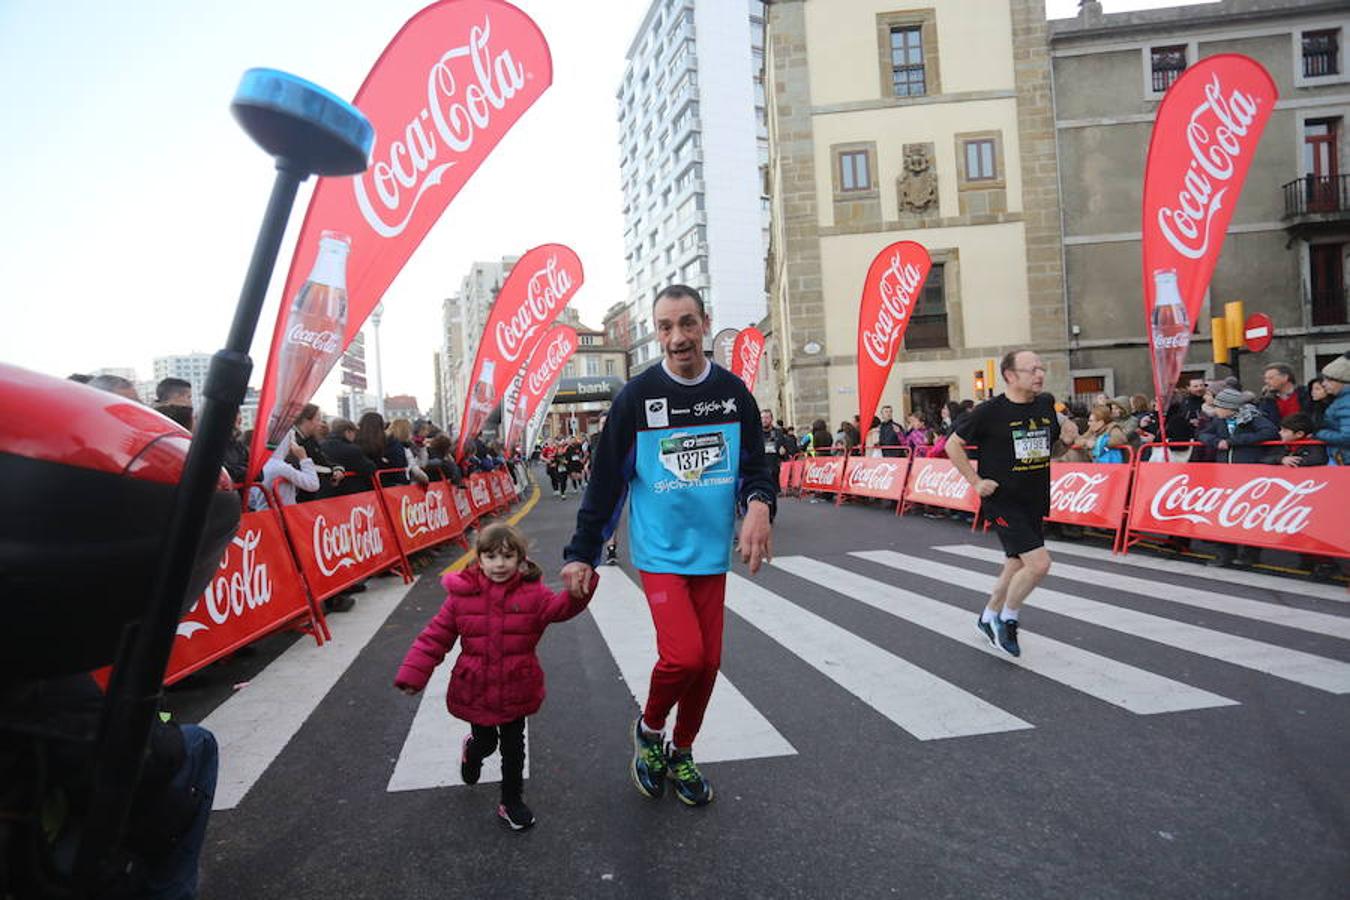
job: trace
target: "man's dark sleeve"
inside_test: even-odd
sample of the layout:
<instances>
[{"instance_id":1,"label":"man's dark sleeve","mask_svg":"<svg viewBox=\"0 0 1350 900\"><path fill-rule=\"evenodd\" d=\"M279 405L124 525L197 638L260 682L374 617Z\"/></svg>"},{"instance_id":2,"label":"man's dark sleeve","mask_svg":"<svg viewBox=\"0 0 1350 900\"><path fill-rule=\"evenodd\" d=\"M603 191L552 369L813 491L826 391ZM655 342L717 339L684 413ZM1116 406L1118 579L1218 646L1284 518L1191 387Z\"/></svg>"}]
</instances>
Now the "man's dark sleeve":
<instances>
[{"instance_id":1,"label":"man's dark sleeve","mask_svg":"<svg viewBox=\"0 0 1350 900\"><path fill-rule=\"evenodd\" d=\"M978 444L983 433L985 420L988 415L987 411L992 401L985 401L975 406L975 407L955 423L954 433L962 439L966 444Z\"/></svg>"},{"instance_id":2,"label":"man's dark sleeve","mask_svg":"<svg viewBox=\"0 0 1350 900\"><path fill-rule=\"evenodd\" d=\"M740 387L740 445L738 506L744 511L751 494L759 494L769 502L771 520L776 513L776 499L778 487L771 474L765 455L760 411L754 397L738 380Z\"/></svg>"},{"instance_id":3,"label":"man's dark sleeve","mask_svg":"<svg viewBox=\"0 0 1350 900\"><path fill-rule=\"evenodd\" d=\"M591 462L591 476L577 514L576 529L563 554L565 562L580 561L594 566L598 563L604 542L615 526L616 512L623 502L633 465L632 455L636 440L636 404L633 392L625 388L614 401Z\"/></svg>"}]
</instances>

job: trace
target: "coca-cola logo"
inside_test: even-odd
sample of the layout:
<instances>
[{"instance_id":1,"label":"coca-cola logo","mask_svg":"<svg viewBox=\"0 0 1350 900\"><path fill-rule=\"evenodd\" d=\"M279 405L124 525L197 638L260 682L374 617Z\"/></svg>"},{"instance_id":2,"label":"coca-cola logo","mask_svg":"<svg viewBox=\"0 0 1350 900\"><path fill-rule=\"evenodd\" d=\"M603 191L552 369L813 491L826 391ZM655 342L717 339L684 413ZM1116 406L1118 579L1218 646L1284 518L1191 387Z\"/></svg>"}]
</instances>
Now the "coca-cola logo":
<instances>
[{"instance_id":1,"label":"coca-cola logo","mask_svg":"<svg viewBox=\"0 0 1350 900\"><path fill-rule=\"evenodd\" d=\"M1192 486L1188 472L1170 478L1155 493L1150 504L1150 513L1156 521L1184 520L1197 524L1289 535L1296 534L1307 526L1313 507L1299 501L1325 488L1328 483L1308 478L1297 483L1278 476L1252 478L1239 487Z\"/></svg>"},{"instance_id":2,"label":"coca-cola logo","mask_svg":"<svg viewBox=\"0 0 1350 900\"><path fill-rule=\"evenodd\" d=\"M834 460L827 460L819 462L808 462L804 468L803 481L816 484L833 484L838 474L840 463Z\"/></svg>"},{"instance_id":3,"label":"coca-cola logo","mask_svg":"<svg viewBox=\"0 0 1350 900\"><path fill-rule=\"evenodd\" d=\"M1108 481L1108 476L1100 473L1095 474L1079 471L1071 471L1055 479L1051 485L1051 512L1065 512L1083 515L1092 513L1102 503L1102 496L1096 489L1102 484Z\"/></svg>"},{"instance_id":4,"label":"coca-cola logo","mask_svg":"<svg viewBox=\"0 0 1350 900\"><path fill-rule=\"evenodd\" d=\"M1257 99L1239 90L1234 90L1225 98L1217 71L1204 89L1204 99L1192 112L1185 133L1191 159L1182 177L1174 207L1162 206L1157 210L1157 221L1162 234L1174 250L1188 259L1201 259L1209 250L1212 219L1220 210L1237 165L1236 160L1246 151L1243 141L1257 115Z\"/></svg>"},{"instance_id":5,"label":"coca-cola logo","mask_svg":"<svg viewBox=\"0 0 1350 900\"><path fill-rule=\"evenodd\" d=\"M470 491L474 504L478 506L484 506L491 504L491 499L484 481L480 480L473 480L470 485Z\"/></svg>"},{"instance_id":6,"label":"coca-cola logo","mask_svg":"<svg viewBox=\"0 0 1350 900\"><path fill-rule=\"evenodd\" d=\"M500 358L508 362L516 361L529 338L554 319L558 308L575 283L572 273L560 266L556 255L550 255L544 266L529 278L525 301L511 317L497 324L495 334L496 345Z\"/></svg>"},{"instance_id":7,"label":"coca-cola logo","mask_svg":"<svg viewBox=\"0 0 1350 900\"><path fill-rule=\"evenodd\" d=\"M955 467L945 467L929 464L921 467L916 476L913 488L914 493L928 494L937 497L955 500L965 500L971 486Z\"/></svg>"},{"instance_id":8,"label":"coca-cola logo","mask_svg":"<svg viewBox=\"0 0 1350 900\"><path fill-rule=\"evenodd\" d=\"M216 574L189 610L188 615L194 614L204 601L207 615L213 624L222 625L230 619L269 602L272 596L272 584L266 563L257 562L257 550L261 541L261 532L250 529L232 539L231 545L240 549L240 560L238 568L231 567L229 549L222 557ZM177 626L177 635L189 639L196 633L211 628L205 622L187 618Z\"/></svg>"},{"instance_id":9,"label":"coca-cola logo","mask_svg":"<svg viewBox=\"0 0 1350 900\"><path fill-rule=\"evenodd\" d=\"M883 272L879 280L878 289L881 300L875 321L862 330L861 342L869 358L878 366L886 367L893 360L896 346L902 334L913 304L914 292L923 281L923 272L912 263L901 263L900 251L893 254L889 265Z\"/></svg>"},{"instance_id":10,"label":"coca-cola logo","mask_svg":"<svg viewBox=\"0 0 1350 900\"><path fill-rule=\"evenodd\" d=\"M753 386L756 380L762 352L762 345L756 340L746 340L741 345L739 357L741 378L748 386Z\"/></svg>"},{"instance_id":11,"label":"coca-cola logo","mask_svg":"<svg viewBox=\"0 0 1350 900\"><path fill-rule=\"evenodd\" d=\"M561 370L566 361L576 348L569 333L563 332L549 342L540 364L532 369L527 377L527 384L530 395L540 396Z\"/></svg>"},{"instance_id":12,"label":"coca-cola logo","mask_svg":"<svg viewBox=\"0 0 1350 900\"><path fill-rule=\"evenodd\" d=\"M323 515L319 513L314 522L312 536L314 554L319 568L324 576L332 576L341 569L353 566L368 559L381 555L384 551L383 535L378 523L375 505L368 505L353 507L347 521L331 526Z\"/></svg>"},{"instance_id":13,"label":"coca-cola logo","mask_svg":"<svg viewBox=\"0 0 1350 900\"><path fill-rule=\"evenodd\" d=\"M287 342L294 345L308 347L321 354L328 355L334 355L341 351L342 333L325 330L317 331L306 329L303 324L297 323L290 328L286 338Z\"/></svg>"},{"instance_id":14,"label":"coca-cola logo","mask_svg":"<svg viewBox=\"0 0 1350 900\"><path fill-rule=\"evenodd\" d=\"M405 230L425 193L440 184L443 174L459 162L452 158L438 163L444 152L453 155L469 154L479 132L490 126L494 112L500 112L525 84L525 67L515 61L509 48L495 54L490 50L491 20L485 17L482 25L472 27L465 43L449 48L426 73L426 104L408 120L401 139L390 142L382 154L378 154L379 134L372 152L372 163L366 172L352 180L356 203L368 225L383 238L394 238ZM368 196L372 190L381 208L377 210Z\"/></svg>"},{"instance_id":15,"label":"coca-cola logo","mask_svg":"<svg viewBox=\"0 0 1350 900\"><path fill-rule=\"evenodd\" d=\"M1153 344L1156 349L1188 349L1190 333L1184 330L1170 336L1165 334L1160 330L1155 330L1153 336Z\"/></svg>"},{"instance_id":16,"label":"coca-cola logo","mask_svg":"<svg viewBox=\"0 0 1350 900\"><path fill-rule=\"evenodd\" d=\"M411 538L449 528L450 524L450 515L445 505L443 495L438 491L433 490L428 492L421 500L415 500L407 493L400 498L400 517L405 535Z\"/></svg>"},{"instance_id":17,"label":"coca-cola logo","mask_svg":"<svg viewBox=\"0 0 1350 900\"><path fill-rule=\"evenodd\" d=\"M467 494L461 490L454 490L454 503L461 519L466 520L472 516L472 509Z\"/></svg>"},{"instance_id":18,"label":"coca-cola logo","mask_svg":"<svg viewBox=\"0 0 1350 900\"><path fill-rule=\"evenodd\" d=\"M892 487L896 475L900 470L900 465L893 463L883 463L876 465L857 465L850 469L848 477L848 484L850 488L861 490L871 490L879 492L889 491Z\"/></svg>"}]
</instances>

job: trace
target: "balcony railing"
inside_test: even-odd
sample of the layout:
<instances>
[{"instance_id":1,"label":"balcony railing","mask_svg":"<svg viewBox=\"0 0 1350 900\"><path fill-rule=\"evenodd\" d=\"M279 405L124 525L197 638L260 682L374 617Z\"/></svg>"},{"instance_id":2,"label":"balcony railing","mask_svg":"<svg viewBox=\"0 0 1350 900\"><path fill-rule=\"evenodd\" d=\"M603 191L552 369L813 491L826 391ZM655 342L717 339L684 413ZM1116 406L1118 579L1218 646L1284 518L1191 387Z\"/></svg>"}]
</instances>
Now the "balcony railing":
<instances>
[{"instance_id":1,"label":"balcony railing","mask_svg":"<svg viewBox=\"0 0 1350 900\"><path fill-rule=\"evenodd\" d=\"M1350 175L1322 176L1308 175L1283 185L1286 219L1308 216L1321 216L1327 214L1350 214Z\"/></svg>"}]
</instances>

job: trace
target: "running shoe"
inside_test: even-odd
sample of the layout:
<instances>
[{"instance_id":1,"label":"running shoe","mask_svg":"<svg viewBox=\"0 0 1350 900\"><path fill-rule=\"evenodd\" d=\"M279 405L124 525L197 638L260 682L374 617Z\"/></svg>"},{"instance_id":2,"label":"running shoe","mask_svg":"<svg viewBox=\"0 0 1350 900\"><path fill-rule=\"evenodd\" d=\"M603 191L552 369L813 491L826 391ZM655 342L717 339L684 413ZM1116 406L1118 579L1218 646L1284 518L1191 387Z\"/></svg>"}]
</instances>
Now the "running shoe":
<instances>
[{"instance_id":1,"label":"running shoe","mask_svg":"<svg viewBox=\"0 0 1350 900\"><path fill-rule=\"evenodd\" d=\"M658 799L663 795L665 787L664 778L667 772L667 764L660 737L652 741L644 735L641 725L642 717L638 716L633 729L634 755L631 770L634 783L643 795L652 799Z\"/></svg>"},{"instance_id":2,"label":"running shoe","mask_svg":"<svg viewBox=\"0 0 1350 900\"><path fill-rule=\"evenodd\" d=\"M1010 620L994 619L994 630L998 646L1011 656L1016 657L1020 656L1020 647L1018 641L1018 620Z\"/></svg>"},{"instance_id":3,"label":"running shoe","mask_svg":"<svg viewBox=\"0 0 1350 900\"><path fill-rule=\"evenodd\" d=\"M670 747L667 753L667 777L673 782L676 795L684 804L691 806L704 806L711 802L714 794L712 785L701 773L693 761L692 752L687 750L683 751Z\"/></svg>"},{"instance_id":4,"label":"running shoe","mask_svg":"<svg viewBox=\"0 0 1350 900\"><path fill-rule=\"evenodd\" d=\"M466 735L462 744L461 765L461 777L464 784L473 785L479 781L482 767L482 760L470 752L473 742L472 735Z\"/></svg>"},{"instance_id":5,"label":"running shoe","mask_svg":"<svg viewBox=\"0 0 1350 900\"><path fill-rule=\"evenodd\" d=\"M509 801L503 801L498 808L498 816L514 831L520 831L530 828L535 824L536 820L530 808L520 799Z\"/></svg>"},{"instance_id":6,"label":"running shoe","mask_svg":"<svg viewBox=\"0 0 1350 900\"><path fill-rule=\"evenodd\" d=\"M990 646L996 649L998 648L994 629L992 624L984 620L982 617L977 620L977 627L987 640Z\"/></svg>"}]
</instances>

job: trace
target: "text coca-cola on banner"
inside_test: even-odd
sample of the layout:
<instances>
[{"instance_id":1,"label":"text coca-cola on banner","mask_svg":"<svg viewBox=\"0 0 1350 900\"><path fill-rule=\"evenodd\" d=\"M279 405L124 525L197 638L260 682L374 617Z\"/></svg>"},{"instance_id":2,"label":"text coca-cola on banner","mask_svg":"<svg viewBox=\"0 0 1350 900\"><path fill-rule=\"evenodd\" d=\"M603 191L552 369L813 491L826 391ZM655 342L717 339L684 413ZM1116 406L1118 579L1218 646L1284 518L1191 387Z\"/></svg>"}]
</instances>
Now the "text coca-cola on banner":
<instances>
[{"instance_id":1,"label":"text coca-cola on banner","mask_svg":"<svg viewBox=\"0 0 1350 900\"><path fill-rule=\"evenodd\" d=\"M405 552L409 553L455 538L463 532L459 515L451 495L451 486L443 481L425 487L410 485L382 488L381 493L390 517L399 529L399 538Z\"/></svg>"},{"instance_id":2,"label":"text coca-cola on banner","mask_svg":"<svg viewBox=\"0 0 1350 900\"><path fill-rule=\"evenodd\" d=\"M477 436L514 375L530 358L535 348L585 279L581 261L571 249L559 244L547 244L529 250L514 265L493 304L477 351L459 434L456 457L463 459L465 442Z\"/></svg>"},{"instance_id":3,"label":"text coca-cola on banner","mask_svg":"<svg viewBox=\"0 0 1350 900\"><path fill-rule=\"evenodd\" d=\"M286 409L272 414L278 398L301 405L313 394L302 385L317 378L326 356L311 365L302 360L284 374L289 384L281 386L282 345L294 331L296 306L308 310L320 303L304 300L307 274L318 270L322 233L331 231L347 237L345 322L339 332L345 348L442 212L512 126L552 83L552 63L547 43L533 20L504 0L444 0L422 9L395 35L372 68L353 101L374 127L375 137L370 168L358 177L319 178L300 230L285 285L259 401L259 422L290 422ZM271 428L259 427L250 451L249 483L265 461L264 443ZM313 332L321 345L324 330L306 325L300 330Z\"/></svg>"},{"instance_id":4,"label":"text coca-cola on banner","mask_svg":"<svg viewBox=\"0 0 1350 900\"><path fill-rule=\"evenodd\" d=\"M1051 509L1047 519L1058 522L1117 531L1121 526L1130 484L1130 467L1121 465L1052 462L1051 467Z\"/></svg>"},{"instance_id":5,"label":"text coca-cola on banner","mask_svg":"<svg viewBox=\"0 0 1350 900\"><path fill-rule=\"evenodd\" d=\"M853 495L893 500L900 500L903 494L909 463L908 457L894 458L854 457L849 460L842 487L843 492Z\"/></svg>"},{"instance_id":6,"label":"text coca-cola on banner","mask_svg":"<svg viewBox=\"0 0 1350 900\"><path fill-rule=\"evenodd\" d=\"M375 493L371 491L283 507L282 516L306 580L318 599L322 599L397 562L399 558L394 536L387 529L385 514Z\"/></svg>"},{"instance_id":7,"label":"text coca-cola on banner","mask_svg":"<svg viewBox=\"0 0 1350 900\"><path fill-rule=\"evenodd\" d=\"M908 479L905 503L917 503L974 512L978 509L979 496L950 460L943 458L919 458L912 461Z\"/></svg>"},{"instance_id":8,"label":"text coca-cola on banner","mask_svg":"<svg viewBox=\"0 0 1350 900\"><path fill-rule=\"evenodd\" d=\"M180 620L164 681L168 685L222 656L309 612L304 590L277 519L270 511L244 514L237 532L206 588Z\"/></svg>"},{"instance_id":9,"label":"text coca-cola on banner","mask_svg":"<svg viewBox=\"0 0 1350 900\"><path fill-rule=\"evenodd\" d=\"M858 327L858 388L860 420L865 433L879 402L900 344L931 267L930 256L923 246L912 241L900 241L887 246L873 260L867 271L860 301Z\"/></svg>"},{"instance_id":10,"label":"text coca-cola on banner","mask_svg":"<svg viewBox=\"0 0 1350 900\"><path fill-rule=\"evenodd\" d=\"M558 381L567 363L578 348L578 338L574 329L566 325L555 325L546 332L533 351L525 368L519 404L521 430L535 417L544 398Z\"/></svg>"},{"instance_id":11,"label":"text coca-cola on banner","mask_svg":"<svg viewBox=\"0 0 1350 900\"><path fill-rule=\"evenodd\" d=\"M1211 541L1277 548L1304 553L1350 557L1345 510L1350 507L1350 468L1336 466L1292 469L1259 465L1190 465L1163 463L1137 466L1129 526L1130 531L1175 535Z\"/></svg>"},{"instance_id":12,"label":"text coca-cola on banner","mask_svg":"<svg viewBox=\"0 0 1350 900\"><path fill-rule=\"evenodd\" d=\"M803 463L801 486L803 490L822 491L832 491L838 488L845 460L843 457L820 457L805 459Z\"/></svg>"},{"instance_id":13,"label":"text coca-cola on banner","mask_svg":"<svg viewBox=\"0 0 1350 900\"><path fill-rule=\"evenodd\" d=\"M1167 399L1180 373L1227 230L1258 143L1279 95L1273 79L1258 62L1238 54L1221 54L1199 60L1175 81L1158 108L1150 141L1143 187L1142 242L1144 305L1157 395Z\"/></svg>"},{"instance_id":14,"label":"text coca-cola on banner","mask_svg":"<svg viewBox=\"0 0 1350 900\"><path fill-rule=\"evenodd\" d=\"M751 392L754 390L765 346L765 336L759 329L752 326L740 331L735 338L732 349L731 371L743 381Z\"/></svg>"}]
</instances>

